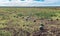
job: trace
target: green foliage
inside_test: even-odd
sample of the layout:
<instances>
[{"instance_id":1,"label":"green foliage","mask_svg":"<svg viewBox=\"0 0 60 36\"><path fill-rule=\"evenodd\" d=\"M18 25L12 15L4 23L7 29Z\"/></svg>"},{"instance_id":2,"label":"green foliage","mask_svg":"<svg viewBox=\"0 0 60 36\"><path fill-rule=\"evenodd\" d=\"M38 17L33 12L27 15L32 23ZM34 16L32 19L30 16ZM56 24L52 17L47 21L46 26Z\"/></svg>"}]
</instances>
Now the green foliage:
<instances>
[{"instance_id":1,"label":"green foliage","mask_svg":"<svg viewBox=\"0 0 60 36\"><path fill-rule=\"evenodd\" d=\"M24 15L20 13L16 15L19 16L20 16L20 17Z\"/></svg>"}]
</instances>

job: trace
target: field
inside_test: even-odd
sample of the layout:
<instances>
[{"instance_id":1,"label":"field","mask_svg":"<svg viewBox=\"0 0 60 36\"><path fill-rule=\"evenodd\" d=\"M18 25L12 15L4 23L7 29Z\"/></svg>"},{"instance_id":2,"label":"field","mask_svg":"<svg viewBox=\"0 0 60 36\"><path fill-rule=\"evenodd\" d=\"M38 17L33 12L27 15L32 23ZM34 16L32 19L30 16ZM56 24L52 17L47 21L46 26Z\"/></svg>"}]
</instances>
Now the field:
<instances>
[{"instance_id":1,"label":"field","mask_svg":"<svg viewBox=\"0 0 60 36\"><path fill-rule=\"evenodd\" d=\"M60 36L60 8L0 8L0 36ZM41 32L39 28L41 27L39 27L42 22L44 25L44 30L45 28L44 32Z\"/></svg>"}]
</instances>

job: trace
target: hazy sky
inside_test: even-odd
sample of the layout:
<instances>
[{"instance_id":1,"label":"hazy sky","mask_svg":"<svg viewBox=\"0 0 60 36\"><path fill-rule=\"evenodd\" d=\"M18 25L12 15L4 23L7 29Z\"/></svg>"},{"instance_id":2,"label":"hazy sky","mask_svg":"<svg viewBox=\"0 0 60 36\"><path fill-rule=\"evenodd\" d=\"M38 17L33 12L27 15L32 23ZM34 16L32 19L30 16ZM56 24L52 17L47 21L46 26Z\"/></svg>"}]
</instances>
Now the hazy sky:
<instances>
[{"instance_id":1,"label":"hazy sky","mask_svg":"<svg viewBox=\"0 0 60 36\"><path fill-rule=\"evenodd\" d=\"M60 6L60 0L43 0L45 1L41 0L43 1L39 0L41 1L37 0L39 1L29 0L22 1L18 0L0 0L0 6Z\"/></svg>"}]
</instances>

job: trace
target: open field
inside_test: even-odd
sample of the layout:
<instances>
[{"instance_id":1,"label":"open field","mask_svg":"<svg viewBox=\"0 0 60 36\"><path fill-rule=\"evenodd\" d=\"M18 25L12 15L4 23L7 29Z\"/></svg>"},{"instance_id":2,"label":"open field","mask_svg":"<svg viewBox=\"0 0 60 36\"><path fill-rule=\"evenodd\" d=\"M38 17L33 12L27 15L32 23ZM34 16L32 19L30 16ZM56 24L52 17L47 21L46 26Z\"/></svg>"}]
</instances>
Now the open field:
<instances>
[{"instance_id":1,"label":"open field","mask_svg":"<svg viewBox=\"0 0 60 36\"><path fill-rule=\"evenodd\" d=\"M0 8L0 36L60 36L60 8ZM39 27L42 22L45 26L44 28L45 28L44 32L41 32L39 29Z\"/></svg>"}]
</instances>

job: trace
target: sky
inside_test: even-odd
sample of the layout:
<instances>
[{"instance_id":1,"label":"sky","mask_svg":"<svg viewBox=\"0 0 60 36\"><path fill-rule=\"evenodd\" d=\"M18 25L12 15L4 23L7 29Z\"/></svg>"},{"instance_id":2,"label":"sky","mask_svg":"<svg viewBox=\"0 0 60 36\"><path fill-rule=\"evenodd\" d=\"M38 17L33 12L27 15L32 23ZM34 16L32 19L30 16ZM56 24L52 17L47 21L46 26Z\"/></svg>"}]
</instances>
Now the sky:
<instances>
[{"instance_id":1,"label":"sky","mask_svg":"<svg viewBox=\"0 0 60 36\"><path fill-rule=\"evenodd\" d=\"M23 1L19 0L0 0L0 6L60 6L60 0L39 0L41 1L38 0L34 0L36 1L32 0L27 0Z\"/></svg>"}]
</instances>

